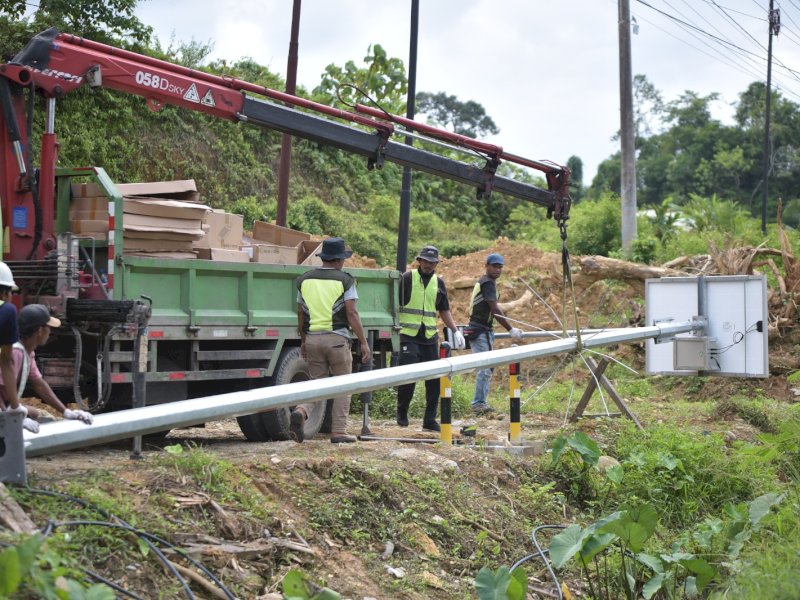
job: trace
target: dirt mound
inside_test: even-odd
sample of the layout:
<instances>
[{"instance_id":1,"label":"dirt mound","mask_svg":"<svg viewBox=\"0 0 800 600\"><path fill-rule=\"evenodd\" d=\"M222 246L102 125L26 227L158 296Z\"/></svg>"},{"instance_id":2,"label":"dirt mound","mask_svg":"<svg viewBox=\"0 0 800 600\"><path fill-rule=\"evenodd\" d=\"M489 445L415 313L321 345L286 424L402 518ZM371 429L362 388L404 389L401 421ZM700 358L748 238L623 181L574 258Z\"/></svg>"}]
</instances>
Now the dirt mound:
<instances>
[{"instance_id":1,"label":"dirt mound","mask_svg":"<svg viewBox=\"0 0 800 600\"><path fill-rule=\"evenodd\" d=\"M523 298L527 291L531 300L506 311L522 331L533 331L537 329L560 330L562 320L570 330L575 326L571 298L568 294L565 308L563 298L563 277L560 253L548 252L519 243L512 243L500 237L491 248L461 256L443 259L436 272L444 278L448 288L452 312L457 323L467 323L469 316L470 298L474 284L484 272L486 255L495 252L502 254L506 262L503 274L498 282L501 303L506 303ZM576 297L580 327L622 326L628 324L630 314L640 314L638 307L644 299L635 291L627 286L600 281ZM609 315L611 320L606 323L603 315Z\"/></svg>"}]
</instances>

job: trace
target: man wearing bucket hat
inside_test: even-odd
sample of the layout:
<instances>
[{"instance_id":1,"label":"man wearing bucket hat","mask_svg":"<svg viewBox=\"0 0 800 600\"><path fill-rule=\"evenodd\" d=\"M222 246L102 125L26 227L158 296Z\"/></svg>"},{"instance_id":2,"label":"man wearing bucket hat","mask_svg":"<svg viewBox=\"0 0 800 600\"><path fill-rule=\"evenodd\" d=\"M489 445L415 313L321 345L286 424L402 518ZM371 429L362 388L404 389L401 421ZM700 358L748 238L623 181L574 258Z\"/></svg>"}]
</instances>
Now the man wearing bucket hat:
<instances>
[{"instance_id":1,"label":"man wearing bucket hat","mask_svg":"<svg viewBox=\"0 0 800 600\"><path fill-rule=\"evenodd\" d=\"M416 257L418 268L402 274L399 287L400 345L399 365L408 365L439 359L436 315L437 311L447 327L452 331L455 349L463 349L465 345L464 337L458 329L451 313L446 288L443 280L434 273L440 260L438 249L434 246L425 246ZM439 380L435 378L425 381L426 395L426 406L422 427L431 431L439 431L440 427L436 420L437 410L439 402ZM408 411L413 395L416 382L397 387L397 424L402 427L408 426Z\"/></svg>"},{"instance_id":2,"label":"man wearing bucket hat","mask_svg":"<svg viewBox=\"0 0 800 600\"><path fill-rule=\"evenodd\" d=\"M344 239L336 237L323 241L321 252L317 253L323 263L322 267L308 271L297 279L298 329L301 340L301 354L308 364L310 377L315 379L352 373L349 325L359 341L362 363L368 363L372 358L356 305L358 298L354 278L341 270L345 260L352 255L352 251L346 249ZM351 396L345 395L334 398L332 408L331 443L346 443L355 442L356 438L346 433ZM290 415L290 434L295 441L302 442L304 438L304 424L314 406L310 403L296 407Z\"/></svg>"},{"instance_id":3,"label":"man wearing bucket hat","mask_svg":"<svg viewBox=\"0 0 800 600\"><path fill-rule=\"evenodd\" d=\"M41 304L30 304L20 309L18 322L20 342L13 344L14 380L16 385L17 395L20 396L28 383L35 396L61 413L64 419L79 420L90 425L93 421L93 415L87 411L67 409L43 378L36 364L35 357L35 349L47 343L52 329L61 327L61 321L51 315L49 309ZM34 433L39 431L38 421L46 420L46 413L31 406L24 406L30 421L25 427ZM3 392L4 384L0 389L0 404L6 402ZM5 374L2 381L5 382Z\"/></svg>"},{"instance_id":4,"label":"man wearing bucket hat","mask_svg":"<svg viewBox=\"0 0 800 600\"><path fill-rule=\"evenodd\" d=\"M499 305L499 295L495 282L501 275L505 262L503 256L497 253L492 253L487 256L485 267L485 275L475 284L472 295L470 320L467 328L468 336L473 353L493 350L494 338L493 323L495 318L511 334L511 338L517 340L522 338L522 332L517 328L511 326ZM474 396L472 402L472 411L477 414L484 414L493 410L487 403L489 386L493 370L492 368L477 370Z\"/></svg>"}]
</instances>

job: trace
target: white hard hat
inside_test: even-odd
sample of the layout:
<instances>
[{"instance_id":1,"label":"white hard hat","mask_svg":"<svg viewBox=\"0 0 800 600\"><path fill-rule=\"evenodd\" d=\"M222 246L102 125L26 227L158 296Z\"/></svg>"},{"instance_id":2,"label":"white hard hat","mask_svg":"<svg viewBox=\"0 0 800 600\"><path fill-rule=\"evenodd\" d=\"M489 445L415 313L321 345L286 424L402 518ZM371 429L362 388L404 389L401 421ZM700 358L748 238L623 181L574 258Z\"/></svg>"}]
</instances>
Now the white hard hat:
<instances>
[{"instance_id":1,"label":"white hard hat","mask_svg":"<svg viewBox=\"0 0 800 600\"><path fill-rule=\"evenodd\" d=\"M9 287L14 291L18 291L18 287L15 283L11 270L7 264L3 262L0 262L0 286L4 286Z\"/></svg>"}]
</instances>

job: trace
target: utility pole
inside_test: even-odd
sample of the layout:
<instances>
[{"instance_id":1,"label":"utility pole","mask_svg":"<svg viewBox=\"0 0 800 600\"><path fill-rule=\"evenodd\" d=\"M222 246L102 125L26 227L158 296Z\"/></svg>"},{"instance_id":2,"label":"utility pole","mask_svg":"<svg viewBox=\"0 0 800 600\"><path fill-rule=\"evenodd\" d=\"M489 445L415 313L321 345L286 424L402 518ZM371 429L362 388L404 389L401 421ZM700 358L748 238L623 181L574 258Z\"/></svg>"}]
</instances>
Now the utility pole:
<instances>
[{"instance_id":1,"label":"utility pole","mask_svg":"<svg viewBox=\"0 0 800 600\"><path fill-rule=\"evenodd\" d=\"M398 227L398 242L396 262L396 267L401 273L405 271L407 266L408 242L408 234L410 221L411 191L412 173L410 167L404 166L402 175L401 196ZM419 0L412 0L408 82L407 91L407 108L406 117L414 120L415 112L417 46L419 13ZM405 141L405 145L413 145L413 138L407 134Z\"/></svg>"},{"instance_id":2,"label":"utility pole","mask_svg":"<svg viewBox=\"0 0 800 600\"><path fill-rule=\"evenodd\" d=\"M761 211L761 223L762 235L766 236L767 201L768 199L768 179L771 166L770 131L771 93L771 75L773 35L777 36L780 29L780 10L773 10L773 0L770 0L768 16L769 37L768 44L768 62L766 90L765 123L764 154L764 159L763 178L764 186Z\"/></svg>"},{"instance_id":3,"label":"utility pole","mask_svg":"<svg viewBox=\"0 0 800 600\"><path fill-rule=\"evenodd\" d=\"M290 172L291 168L292 136L285 133L282 136L279 169L278 194L276 222L278 226L286 226L287 222L288 192ZM296 91L296 81L298 61L299 35L299 28L301 4L301 0L294 0L289 51L287 69L286 93L294 95Z\"/></svg>"},{"instance_id":4,"label":"utility pole","mask_svg":"<svg viewBox=\"0 0 800 600\"><path fill-rule=\"evenodd\" d=\"M635 138L633 108L631 53L631 37L630 4L629 0L618 0L619 59L620 107L621 129L621 233L623 253L629 254L632 242L637 236L637 212L635 158Z\"/></svg>"}]
</instances>

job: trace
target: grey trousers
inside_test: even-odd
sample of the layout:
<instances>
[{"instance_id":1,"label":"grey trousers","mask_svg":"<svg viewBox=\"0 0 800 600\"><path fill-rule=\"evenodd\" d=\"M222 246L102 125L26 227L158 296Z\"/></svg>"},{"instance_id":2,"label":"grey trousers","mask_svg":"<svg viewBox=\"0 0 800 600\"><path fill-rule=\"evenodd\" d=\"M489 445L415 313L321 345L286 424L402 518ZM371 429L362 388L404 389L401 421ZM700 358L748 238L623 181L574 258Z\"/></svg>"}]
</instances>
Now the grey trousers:
<instances>
[{"instance_id":1,"label":"grey trousers","mask_svg":"<svg viewBox=\"0 0 800 600\"><path fill-rule=\"evenodd\" d=\"M352 357L349 340L342 336L331 332L326 333L306 335L305 342L307 362L311 379L319 379L331 376L350 374L352 370ZM331 433L335 435L346 434L347 422L351 399L350 395L334 397L332 407L332 420ZM308 415L313 409L313 403L300 406Z\"/></svg>"}]
</instances>

